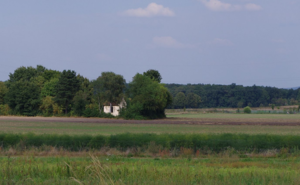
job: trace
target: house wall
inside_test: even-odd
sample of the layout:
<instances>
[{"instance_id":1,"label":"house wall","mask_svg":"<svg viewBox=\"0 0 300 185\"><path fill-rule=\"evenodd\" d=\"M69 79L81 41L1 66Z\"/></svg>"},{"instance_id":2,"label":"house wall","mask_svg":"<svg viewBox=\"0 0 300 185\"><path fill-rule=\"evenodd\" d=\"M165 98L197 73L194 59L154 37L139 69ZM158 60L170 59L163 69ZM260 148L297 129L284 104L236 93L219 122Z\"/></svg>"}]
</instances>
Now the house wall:
<instances>
[{"instance_id":1,"label":"house wall","mask_svg":"<svg viewBox=\"0 0 300 185\"><path fill-rule=\"evenodd\" d=\"M118 116L119 114L120 107L118 106L113 106L113 112L111 113L110 106L104 106L104 112L107 113L113 114L111 115L115 116Z\"/></svg>"}]
</instances>

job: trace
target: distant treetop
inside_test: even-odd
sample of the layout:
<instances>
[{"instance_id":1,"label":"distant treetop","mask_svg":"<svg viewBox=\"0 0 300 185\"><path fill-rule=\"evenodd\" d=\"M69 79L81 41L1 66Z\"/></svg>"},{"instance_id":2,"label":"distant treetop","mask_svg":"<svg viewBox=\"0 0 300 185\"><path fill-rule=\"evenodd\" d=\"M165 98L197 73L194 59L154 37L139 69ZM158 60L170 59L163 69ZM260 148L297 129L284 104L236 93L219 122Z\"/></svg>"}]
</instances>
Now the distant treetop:
<instances>
[{"instance_id":1,"label":"distant treetop","mask_svg":"<svg viewBox=\"0 0 300 185\"><path fill-rule=\"evenodd\" d=\"M151 79L156 81L160 83L162 79L161 75L160 74L157 70L155 70L151 69L147 71L142 74L151 78Z\"/></svg>"}]
</instances>

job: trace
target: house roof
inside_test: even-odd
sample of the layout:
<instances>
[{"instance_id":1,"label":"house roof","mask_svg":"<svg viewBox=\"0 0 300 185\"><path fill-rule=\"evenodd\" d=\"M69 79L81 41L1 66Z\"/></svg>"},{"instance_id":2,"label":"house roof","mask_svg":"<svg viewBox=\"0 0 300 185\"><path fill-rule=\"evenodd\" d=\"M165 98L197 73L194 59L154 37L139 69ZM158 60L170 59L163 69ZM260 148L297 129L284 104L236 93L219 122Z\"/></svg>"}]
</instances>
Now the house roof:
<instances>
[{"instance_id":1,"label":"house roof","mask_svg":"<svg viewBox=\"0 0 300 185\"><path fill-rule=\"evenodd\" d=\"M117 103L111 102L113 103L107 102L106 103L105 101L104 106L111 106L109 105L115 106L119 106L119 104Z\"/></svg>"}]
</instances>

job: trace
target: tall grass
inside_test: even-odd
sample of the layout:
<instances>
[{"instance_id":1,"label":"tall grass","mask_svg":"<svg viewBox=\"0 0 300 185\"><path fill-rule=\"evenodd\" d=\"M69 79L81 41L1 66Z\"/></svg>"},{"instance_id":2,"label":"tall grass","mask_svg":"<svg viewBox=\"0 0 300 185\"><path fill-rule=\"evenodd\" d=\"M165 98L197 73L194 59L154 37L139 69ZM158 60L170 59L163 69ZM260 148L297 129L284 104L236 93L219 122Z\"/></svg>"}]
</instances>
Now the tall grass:
<instances>
[{"instance_id":1,"label":"tall grass","mask_svg":"<svg viewBox=\"0 0 300 185\"><path fill-rule=\"evenodd\" d=\"M130 133L105 136L99 135L95 136L85 135L54 135L50 134L38 135L30 133L28 134L20 134L2 133L0 136L0 147L6 148L11 147L27 148L32 147L51 146L59 148L63 148L72 151L78 151L88 149L99 149L103 147L117 148L121 150L125 150L129 148L148 146L150 143L154 143L165 149L170 149L190 148L194 150L194 151L208 149L217 152L223 151L229 147L235 150L241 150L246 151L288 148L289 149L300 148L300 136L294 135L277 135L259 134L255 135L241 134L158 134L134 134Z\"/></svg>"},{"instance_id":2,"label":"tall grass","mask_svg":"<svg viewBox=\"0 0 300 185\"><path fill-rule=\"evenodd\" d=\"M298 165L299 161L295 161L292 159L282 160L274 159L272 160L244 161L232 159L213 159L198 160L176 159L157 160L149 159L130 159L113 157L96 159L84 158L38 158L26 156L28 157L8 158L0 158L1 165L0 168L0 184L143 184L208 184L300 184L299 169Z\"/></svg>"}]
</instances>

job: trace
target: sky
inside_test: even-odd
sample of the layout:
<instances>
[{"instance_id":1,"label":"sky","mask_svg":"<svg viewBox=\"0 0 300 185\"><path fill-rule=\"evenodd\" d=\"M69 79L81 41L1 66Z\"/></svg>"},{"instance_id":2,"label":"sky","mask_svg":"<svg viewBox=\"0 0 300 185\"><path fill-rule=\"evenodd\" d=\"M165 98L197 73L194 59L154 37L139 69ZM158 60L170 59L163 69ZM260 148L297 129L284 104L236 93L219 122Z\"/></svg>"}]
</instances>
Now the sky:
<instances>
[{"instance_id":1,"label":"sky","mask_svg":"<svg viewBox=\"0 0 300 185\"><path fill-rule=\"evenodd\" d=\"M47 68L61 71L65 69L70 69L90 79L95 79L105 71L110 71L123 75L127 82L132 81L132 77L137 73L142 73L150 69L158 70L162 76L162 83L193 84L229 84L234 83L247 86L258 85L285 88L300 86L299 78L300 60L300 0L187 0L183 1L165 0L148 1L144 0L120 0L108 1L90 0L86 1L80 0L18 0L10 1L0 0L0 81L8 80L8 75L21 66L31 66L42 65Z\"/></svg>"}]
</instances>

